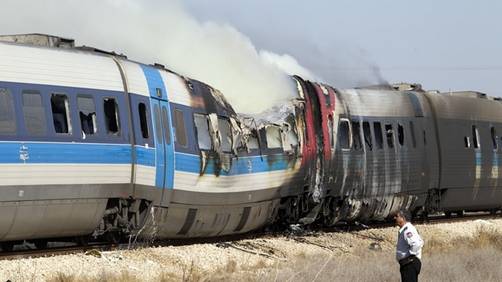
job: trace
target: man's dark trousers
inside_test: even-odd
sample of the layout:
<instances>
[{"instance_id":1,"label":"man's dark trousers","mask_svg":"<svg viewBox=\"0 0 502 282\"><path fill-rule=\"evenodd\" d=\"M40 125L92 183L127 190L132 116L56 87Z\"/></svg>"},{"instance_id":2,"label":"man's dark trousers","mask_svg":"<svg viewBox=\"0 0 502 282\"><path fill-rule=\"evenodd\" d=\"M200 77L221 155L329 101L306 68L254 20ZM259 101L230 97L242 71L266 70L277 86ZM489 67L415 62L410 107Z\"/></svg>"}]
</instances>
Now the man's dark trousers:
<instances>
[{"instance_id":1,"label":"man's dark trousers","mask_svg":"<svg viewBox=\"0 0 502 282\"><path fill-rule=\"evenodd\" d=\"M417 282L418 280L418 276L420 272L421 268L421 262L418 258L414 258L413 261L405 265L401 266L400 265L400 270L402 282Z\"/></svg>"}]
</instances>

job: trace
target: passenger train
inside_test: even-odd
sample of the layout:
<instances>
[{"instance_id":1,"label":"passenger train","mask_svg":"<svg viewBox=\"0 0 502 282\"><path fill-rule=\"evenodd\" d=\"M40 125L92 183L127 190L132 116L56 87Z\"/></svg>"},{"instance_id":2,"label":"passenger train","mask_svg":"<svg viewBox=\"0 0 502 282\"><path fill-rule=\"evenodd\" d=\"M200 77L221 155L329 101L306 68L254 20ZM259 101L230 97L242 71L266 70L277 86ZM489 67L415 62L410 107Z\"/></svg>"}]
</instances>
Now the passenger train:
<instances>
[{"instance_id":1,"label":"passenger train","mask_svg":"<svg viewBox=\"0 0 502 282\"><path fill-rule=\"evenodd\" d=\"M502 205L502 140L497 133L502 132L502 102L477 91L442 93L421 90L419 85L378 86L343 90L291 76L299 95L282 108L283 117L274 119L260 118L237 113L219 91L202 82L182 76L160 65L148 65L128 60L125 56L88 47L75 47L73 40L39 34L0 36L0 238L4 251L23 241L34 242L39 248L58 238L77 238L82 244L92 235L116 241L127 235L142 238L177 238L210 237L249 232L269 225L312 224L331 226L339 222L384 220L402 207L424 217L432 212L497 211Z\"/></svg>"}]
</instances>

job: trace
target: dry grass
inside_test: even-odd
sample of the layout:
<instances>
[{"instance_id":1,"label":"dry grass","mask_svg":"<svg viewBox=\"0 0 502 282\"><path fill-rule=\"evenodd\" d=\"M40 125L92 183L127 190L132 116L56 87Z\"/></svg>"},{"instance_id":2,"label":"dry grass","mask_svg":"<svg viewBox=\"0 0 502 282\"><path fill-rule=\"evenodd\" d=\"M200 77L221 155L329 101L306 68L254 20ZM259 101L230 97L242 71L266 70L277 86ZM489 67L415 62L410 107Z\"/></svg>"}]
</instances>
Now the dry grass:
<instances>
[{"instance_id":1,"label":"dry grass","mask_svg":"<svg viewBox=\"0 0 502 282\"><path fill-rule=\"evenodd\" d=\"M387 250L378 249L373 251L368 248L354 251L351 256L338 257L330 254L311 256L302 253L286 262L279 262L268 260L260 260L256 263L251 264L229 260L225 265L210 271L203 271L193 262L181 267L180 273L163 273L155 281L184 281L188 282L211 281L349 281L353 282L362 281L399 281L399 268L394 259L394 253ZM425 238L426 244L424 249L422 273L420 275L420 281L500 281L502 277L502 268L499 263L502 259L502 234L497 230L485 227L478 229L474 236L458 238L452 241L446 242L444 234L435 234ZM131 282L142 281L141 277L137 277L126 272L118 274L103 273L97 281L120 281ZM96 281L96 279L78 278L60 274L49 281L54 282L81 282Z\"/></svg>"}]
</instances>

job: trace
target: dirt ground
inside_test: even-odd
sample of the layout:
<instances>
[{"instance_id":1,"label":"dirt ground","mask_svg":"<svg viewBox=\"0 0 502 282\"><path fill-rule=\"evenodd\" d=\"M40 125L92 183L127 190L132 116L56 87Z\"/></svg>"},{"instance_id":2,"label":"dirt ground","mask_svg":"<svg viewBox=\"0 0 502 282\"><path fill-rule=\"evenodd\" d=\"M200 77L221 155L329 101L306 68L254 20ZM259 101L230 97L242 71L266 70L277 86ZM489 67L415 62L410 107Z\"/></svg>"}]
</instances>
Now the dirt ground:
<instances>
[{"instance_id":1,"label":"dirt ground","mask_svg":"<svg viewBox=\"0 0 502 282\"><path fill-rule=\"evenodd\" d=\"M152 247L128 250L105 252L92 252L85 254L63 255L52 257L0 261L0 281L181 281L349 281L399 281L399 268L394 259L394 251L398 228L391 227L348 232L317 232L302 236L266 235L258 238L227 242L198 244L180 246ZM418 223L417 228L425 241L422 272L420 278L424 281L502 281L502 219L490 219L425 225Z\"/></svg>"}]
</instances>

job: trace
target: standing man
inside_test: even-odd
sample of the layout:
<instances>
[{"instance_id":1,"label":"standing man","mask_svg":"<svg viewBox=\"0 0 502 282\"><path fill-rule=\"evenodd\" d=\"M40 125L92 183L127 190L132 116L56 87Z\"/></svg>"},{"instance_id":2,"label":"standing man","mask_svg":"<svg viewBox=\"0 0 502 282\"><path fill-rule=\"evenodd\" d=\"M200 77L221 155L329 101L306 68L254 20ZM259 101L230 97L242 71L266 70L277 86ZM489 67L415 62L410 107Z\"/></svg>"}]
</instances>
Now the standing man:
<instances>
[{"instance_id":1,"label":"standing man","mask_svg":"<svg viewBox=\"0 0 502 282\"><path fill-rule=\"evenodd\" d=\"M399 263L400 267L401 278L403 282L416 282L421 269L421 252L424 242L418 233L416 229L411 223L411 214L406 210L400 210L394 217L397 225L400 227L398 235L396 254L396 258Z\"/></svg>"}]
</instances>

